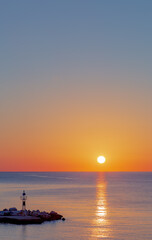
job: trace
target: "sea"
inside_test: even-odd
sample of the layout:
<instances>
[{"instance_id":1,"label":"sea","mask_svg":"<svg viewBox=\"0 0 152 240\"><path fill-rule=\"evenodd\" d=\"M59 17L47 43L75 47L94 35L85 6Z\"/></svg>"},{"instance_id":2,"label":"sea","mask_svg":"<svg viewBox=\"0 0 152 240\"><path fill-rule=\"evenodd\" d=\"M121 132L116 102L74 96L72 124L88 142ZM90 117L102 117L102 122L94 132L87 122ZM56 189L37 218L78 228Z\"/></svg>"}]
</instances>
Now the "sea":
<instances>
[{"instance_id":1,"label":"sea","mask_svg":"<svg viewBox=\"0 0 152 240\"><path fill-rule=\"evenodd\" d=\"M6 208L15 207L21 210L22 204L20 197L25 189L27 196L26 208L32 210L49 211L55 211L63 215L66 220L62 221L45 222L41 224L20 225L0 223L0 240L88 240L104 239L119 240L152 240L152 172L62 172L0 172L0 210Z\"/></svg>"}]
</instances>

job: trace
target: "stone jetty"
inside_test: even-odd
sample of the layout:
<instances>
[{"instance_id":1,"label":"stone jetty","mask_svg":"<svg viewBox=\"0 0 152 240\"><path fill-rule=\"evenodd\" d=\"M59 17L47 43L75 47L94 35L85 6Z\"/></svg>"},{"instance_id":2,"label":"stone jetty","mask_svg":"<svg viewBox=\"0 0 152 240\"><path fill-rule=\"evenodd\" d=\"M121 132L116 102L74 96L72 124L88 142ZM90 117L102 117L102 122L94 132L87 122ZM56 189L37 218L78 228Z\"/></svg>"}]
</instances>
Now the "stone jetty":
<instances>
[{"instance_id":1,"label":"stone jetty","mask_svg":"<svg viewBox=\"0 0 152 240\"><path fill-rule=\"evenodd\" d=\"M42 223L46 221L63 220L65 220L62 215L61 215L54 211L49 212L43 211L42 212L38 210L18 210L15 208L10 208L8 209L3 209L3 211L0 211L0 222L6 223L23 224L38 224Z\"/></svg>"},{"instance_id":2,"label":"stone jetty","mask_svg":"<svg viewBox=\"0 0 152 240\"><path fill-rule=\"evenodd\" d=\"M65 218L64 219L63 216L54 211L49 212L36 210L26 210L26 203L27 197L25 192L23 189L23 192L20 198L22 201L22 210L18 210L14 207L7 209L6 208L1 211L0 212L0 223L5 223L24 224L35 224L42 223L46 221L63 220L64 222Z\"/></svg>"}]
</instances>

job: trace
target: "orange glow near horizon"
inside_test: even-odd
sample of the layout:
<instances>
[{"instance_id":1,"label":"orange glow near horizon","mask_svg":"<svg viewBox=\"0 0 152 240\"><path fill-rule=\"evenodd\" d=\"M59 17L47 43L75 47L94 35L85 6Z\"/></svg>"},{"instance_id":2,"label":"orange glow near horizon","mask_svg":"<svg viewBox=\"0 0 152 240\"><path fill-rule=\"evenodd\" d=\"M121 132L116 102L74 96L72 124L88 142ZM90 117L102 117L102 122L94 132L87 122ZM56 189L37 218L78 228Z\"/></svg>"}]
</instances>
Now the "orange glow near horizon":
<instances>
[{"instance_id":1,"label":"orange glow near horizon","mask_svg":"<svg viewBox=\"0 0 152 240\"><path fill-rule=\"evenodd\" d=\"M83 129L83 131L80 125L78 131L73 125L73 130L71 127L71 132L66 130L66 132L61 131L61 133L51 131L45 132L30 132L18 133L20 132L6 134L6 140L2 142L0 148L1 154L0 158L1 162L0 171L152 171L151 154L151 150L146 147L139 137L137 140L132 134L123 133L116 136L114 132L102 132L104 136L104 142L99 135L97 128L95 132L91 132L91 130ZM104 152L108 160L101 166L95 161L100 151ZM147 149L145 154L143 149Z\"/></svg>"},{"instance_id":2,"label":"orange glow near horizon","mask_svg":"<svg viewBox=\"0 0 152 240\"><path fill-rule=\"evenodd\" d=\"M111 99L112 91L106 98L109 100L103 104L96 88L92 94L92 101L87 94L85 99L83 95L77 88L72 92L68 92L64 98L60 89L57 102L52 92L51 98L48 90L43 99L39 99L39 94L32 95L25 101L19 102L6 102L3 111L7 113L7 121L2 115L1 120L0 157L1 164L0 171L100 171L152 171L152 166L151 129L150 117L144 126L144 115L141 115L140 109L136 108L136 113L132 107L132 102L130 102L130 108L124 110L124 104L119 103L117 98ZM98 164L96 160L101 153L106 157L107 161L103 164ZM35 102L31 101L34 97ZM115 110L112 109L115 104ZM50 105L47 104L50 100Z\"/></svg>"}]
</instances>

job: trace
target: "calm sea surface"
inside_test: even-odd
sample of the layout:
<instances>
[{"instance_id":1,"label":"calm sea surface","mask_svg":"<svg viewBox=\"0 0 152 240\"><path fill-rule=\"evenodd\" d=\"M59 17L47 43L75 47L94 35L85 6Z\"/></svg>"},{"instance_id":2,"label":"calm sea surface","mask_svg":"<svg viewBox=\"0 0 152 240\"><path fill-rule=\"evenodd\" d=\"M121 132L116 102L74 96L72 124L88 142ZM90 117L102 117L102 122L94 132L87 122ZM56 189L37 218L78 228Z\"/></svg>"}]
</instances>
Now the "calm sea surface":
<instances>
[{"instance_id":1,"label":"calm sea surface","mask_svg":"<svg viewBox=\"0 0 152 240\"><path fill-rule=\"evenodd\" d=\"M90 173L58 172L20 173L4 173L0 172L0 209L14 207L21 209L21 203L20 196L24 189L28 196L27 205L27 209L35 210L56 211L65 217L66 221L47 222L40 225L24 225L0 224L0 240L62 240L66 240L70 239L75 240L112 239L119 240L145 240L152 239L152 173Z\"/></svg>"}]
</instances>

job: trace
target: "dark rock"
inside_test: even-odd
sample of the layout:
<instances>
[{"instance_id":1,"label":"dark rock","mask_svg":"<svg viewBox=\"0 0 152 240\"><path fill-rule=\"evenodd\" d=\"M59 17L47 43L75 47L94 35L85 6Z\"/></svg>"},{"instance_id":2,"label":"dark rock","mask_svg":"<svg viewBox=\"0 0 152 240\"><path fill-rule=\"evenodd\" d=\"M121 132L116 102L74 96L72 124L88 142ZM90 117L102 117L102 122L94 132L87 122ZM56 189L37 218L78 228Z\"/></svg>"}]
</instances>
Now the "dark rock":
<instances>
[{"instance_id":1,"label":"dark rock","mask_svg":"<svg viewBox=\"0 0 152 240\"><path fill-rule=\"evenodd\" d=\"M9 210L5 208L4 210L3 208L3 211L7 211Z\"/></svg>"},{"instance_id":2,"label":"dark rock","mask_svg":"<svg viewBox=\"0 0 152 240\"><path fill-rule=\"evenodd\" d=\"M56 213L51 213L50 216L50 221L57 220L63 219L62 218L63 216L55 212Z\"/></svg>"},{"instance_id":3,"label":"dark rock","mask_svg":"<svg viewBox=\"0 0 152 240\"><path fill-rule=\"evenodd\" d=\"M10 208L9 207L9 211L16 211L18 210L14 207Z\"/></svg>"}]
</instances>

